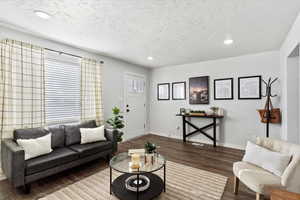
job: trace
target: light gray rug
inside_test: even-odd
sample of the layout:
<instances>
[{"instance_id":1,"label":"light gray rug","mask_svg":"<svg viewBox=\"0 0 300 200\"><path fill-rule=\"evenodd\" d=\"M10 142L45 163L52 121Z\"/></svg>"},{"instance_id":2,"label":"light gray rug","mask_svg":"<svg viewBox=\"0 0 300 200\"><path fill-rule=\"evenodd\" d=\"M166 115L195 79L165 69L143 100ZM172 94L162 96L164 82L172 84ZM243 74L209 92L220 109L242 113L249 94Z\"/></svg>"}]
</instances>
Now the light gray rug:
<instances>
[{"instance_id":1,"label":"light gray rug","mask_svg":"<svg viewBox=\"0 0 300 200\"><path fill-rule=\"evenodd\" d=\"M166 193L162 193L160 197L156 200L220 200L223 194L227 180L227 177L217 174L168 161L167 166ZM109 170L108 168L82 180L68 186L44 197L40 200L117 200L117 198L109 194ZM114 178L120 174L114 173ZM157 172L158 175L162 175L162 172Z\"/></svg>"}]
</instances>

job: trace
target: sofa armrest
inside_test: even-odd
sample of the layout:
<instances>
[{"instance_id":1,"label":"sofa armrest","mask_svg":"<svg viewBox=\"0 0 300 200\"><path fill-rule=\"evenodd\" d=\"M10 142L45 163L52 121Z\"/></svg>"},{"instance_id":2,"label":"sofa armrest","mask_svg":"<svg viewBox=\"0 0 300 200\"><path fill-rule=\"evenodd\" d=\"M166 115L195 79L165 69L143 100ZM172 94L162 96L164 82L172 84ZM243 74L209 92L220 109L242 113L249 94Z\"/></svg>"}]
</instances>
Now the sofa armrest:
<instances>
[{"instance_id":1,"label":"sofa armrest","mask_svg":"<svg viewBox=\"0 0 300 200\"><path fill-rule=\"evenodd\" d=\"M2 168L4 173L15 188L16 187L22 186L24 185L25 169L25 153L22 147L19 146L14 140L10 139L3 139L1 143L1 160Z\"/></svg>"},{"instance_id":2,"label":"sofa armrest","mask_svg":"<svg viewBox=\"0 0 300 200\"><path fill-rule=\"evenodd\" d=\"M115 130L111 129L105 129L105 136L107 140L112 142L113 144L113 152L117 152L118 148L117 138L117 134L116 134Z\"/></svg>"}]
</instances>

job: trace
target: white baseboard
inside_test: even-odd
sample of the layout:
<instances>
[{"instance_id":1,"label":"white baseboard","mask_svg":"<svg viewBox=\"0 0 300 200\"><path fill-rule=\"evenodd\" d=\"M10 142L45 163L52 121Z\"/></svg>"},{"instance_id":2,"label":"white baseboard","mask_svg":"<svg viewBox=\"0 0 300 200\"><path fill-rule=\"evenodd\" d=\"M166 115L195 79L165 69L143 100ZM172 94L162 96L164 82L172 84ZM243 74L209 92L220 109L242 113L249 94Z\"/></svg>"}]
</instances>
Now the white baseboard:
<instances>
[{"instance_id":1,"label":"white baseboard","mask_svg":"<svg viewBox=\"0 0 300 200\"><path fill-rule=\"evenodd\" d=\"M148 134L149 133L143 133L143 134L133 137L125 139L124 139L121 143L135 139L139 138Z\"/></svg>"},{"instance_id":2,"label":"white baseboard","mask_svg":"<svg viewBox=\"0 0 300 200\"><path fill-rule=\"evenodd\" d=\"M241 150L245 150L245 147L241 145L226 143L217 142L218 147L219 146L222 146L232 148ZM178 139L182 140L182 137L172 135L172 134L163 133L159 133L150 131L149 133L151 134L167 137L171 138ZM212 144L212 142L204 139L194 138L196 139L188 139L187 137L187 141L192 142L197 142L207 144Z\"/></svg>"}]
</instances>

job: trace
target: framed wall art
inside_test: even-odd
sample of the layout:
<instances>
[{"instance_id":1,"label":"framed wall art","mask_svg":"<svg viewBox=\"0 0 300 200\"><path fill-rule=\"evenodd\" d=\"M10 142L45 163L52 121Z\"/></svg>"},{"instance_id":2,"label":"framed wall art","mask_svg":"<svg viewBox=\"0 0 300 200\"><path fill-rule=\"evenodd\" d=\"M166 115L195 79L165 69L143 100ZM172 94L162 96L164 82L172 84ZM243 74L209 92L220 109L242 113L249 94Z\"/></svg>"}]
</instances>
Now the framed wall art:
<instances>
[{"instance_id":1,"label":"framed wall art","mask_svg":"<svg viewBox=\"0 0 300 200\"><path fill-rule=\"evenodd\" d=\"M245 99L261 99L261 76L248 76L244 77L239 77L238 80L238 99L242 100Z\"/></svg>"},{"instance_id":2,"label":"framed wall art","mask_svg":"<svg viewBox=\"0 0 300 200\"><path fill-rule=\"evenodd\" d=\"M223 79L215 79L214 82L214 100L232 100L234 98L233 95L233 78L227 78Z\"/></svg>"},{"instance_id":3,"label":"framed wall art","mask_svg":"<svg viewBox=\"0 0 300 200\"><path fill-rule=\"evenodd\" d=\"M170 100L170 84L168 83L161 83L157 85L157 99L160 100Z\"/></svg>"},{"instance_id":4,"label":"framed wall art","mask_svg":"<svg viewBox=\"0 0 300 200\"><path fill-rule=\"evenodd\" d=\"M209 104L209 76L203 76L201 77L193 77L189 79L189 103L192 104Z\"/></svg>"},{"instance_id":5,"label":"framed wall art","mask_svg":"<svg viewBox=\"0 0 300 200\"><path fill-rule=\"evenodd\" d=\"M185 100L186 98L186 82L173 82L172 85L172 100Z\"/></svg>"}]
</instances>

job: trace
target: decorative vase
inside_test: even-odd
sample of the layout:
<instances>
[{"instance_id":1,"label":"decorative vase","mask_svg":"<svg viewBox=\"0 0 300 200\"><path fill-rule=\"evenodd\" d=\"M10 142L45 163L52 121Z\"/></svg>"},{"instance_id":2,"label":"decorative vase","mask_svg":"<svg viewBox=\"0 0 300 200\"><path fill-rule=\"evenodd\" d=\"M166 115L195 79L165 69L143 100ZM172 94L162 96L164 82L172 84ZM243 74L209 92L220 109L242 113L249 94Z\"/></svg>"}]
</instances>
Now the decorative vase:
<instances>
[{"instance_id":1,"label":"decorative vase","mask_svg":"<svg viewBox=\"0 0 300 200\"><path fill-rule=\"evenodd\" d=\"M154 153L146 153L145 156L145 164L151 164L149 163L154 164Z\"/></svg>"}]
</instances>

